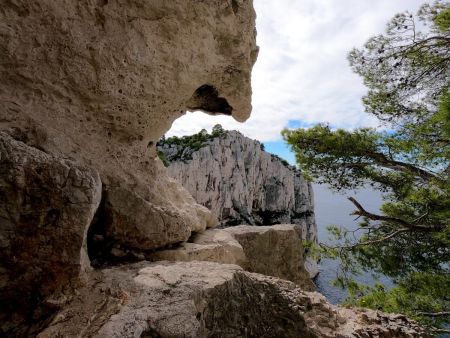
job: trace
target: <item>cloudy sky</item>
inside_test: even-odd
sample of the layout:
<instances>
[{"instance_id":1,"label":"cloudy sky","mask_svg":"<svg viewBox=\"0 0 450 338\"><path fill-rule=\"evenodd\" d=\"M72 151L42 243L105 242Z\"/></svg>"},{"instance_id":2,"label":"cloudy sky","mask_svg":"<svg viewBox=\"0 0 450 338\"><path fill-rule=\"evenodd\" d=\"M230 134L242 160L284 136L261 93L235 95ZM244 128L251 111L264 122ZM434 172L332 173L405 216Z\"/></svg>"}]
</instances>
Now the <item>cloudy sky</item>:
<instances>
[{"instance_id":1,"label":"cloudy sky","mask_svg":"<svg viewBox=\"0 0 450 338\"><path fill-rule=\"evenodd\" d=\"M224 116L210 116L199 112L189 113L175 121L168 135L185 135L197 132L203 128L210 130L214 124L219 123L227 129L237 129L247 136L264 142L267 149L293 161L293 157L287 151L281 140L280 131L285 127L308 126L325 121L335 127L350 128L361 126L377 126L376 121L362 111L361 98L366 91L360 78L351 72L346 56L353 47L361 47L369 37L384 32L387 21L395 14L407 10L415 13L424 0L253 0L257 16L257 42L260 47L260 53L253 70L252 80L253 94L253 112L249 120L242 124Z\"/></svg>"}]
</instances>

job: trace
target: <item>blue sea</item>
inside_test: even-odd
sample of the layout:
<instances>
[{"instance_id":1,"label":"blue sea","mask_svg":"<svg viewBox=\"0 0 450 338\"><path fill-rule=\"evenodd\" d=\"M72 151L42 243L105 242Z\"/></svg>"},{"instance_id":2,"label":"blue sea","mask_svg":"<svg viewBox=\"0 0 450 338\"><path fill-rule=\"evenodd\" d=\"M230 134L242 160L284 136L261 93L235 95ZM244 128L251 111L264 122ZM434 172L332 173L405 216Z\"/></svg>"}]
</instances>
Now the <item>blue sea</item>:
<instances>
[{"instance_id":1,"label":"blue sea","mask_svg":"<svg viewBox=\"0 0 450 338\"><path fill-rule=\"evenodd\" d=\"M383 201L381 193L372 189L368 188L357 191L347 191L342 194L336 194L329 190L326 186L314 184L315 204L315 212L318 231L319 242L326 243L330 243L331 239L326 229L327 225L338 225L351 230L358 228L358 222L354 216L350 215L354 209L353 205L347 198L351 196L357 199L368 211L377 212ZM333 304L341 304L345 299L347 295L347 291L337 287L332 286L331 283L336 277L336 273L339 267L339 262L335 260L323 259L319 264L320 274L316 277L315 282L319 292L326 296L329 302ZM354 279L361 284L369 285L373 285L378 282L383 284L388 288L393 286L392 280L385 276L378 276L374 277L372 273L364 273ZM439 338L450 338L450 334L444 333L437 336ZM450 324L444 327L450 329Z\"/></svg>"},{"instance_id":2,"label":"blue sea","mask_svg":"<svg viewBox=\"0 0 450 338\"><path fill-rule=\"evenodd\" d=\"M314 184L315 204L315 212L318 231L319 242L326 243L330 243L331 239L326 229L327 225L338 225L350 230L357 229L359 221L351 214L354 209L353 204L346 198L354 197L368 210L377 213L382 202L382 195L378 192L372 189L368 188L356 191L346 191L342 194L334 193L324 185ZM323 259L319 264L320 273L315 281L319 291L326 296L331 303L335 304L339 304L343 302L347 295L346 290L332 286L331 282L336 278L336 274L339 268L339 262L335 260ZM372 273L366 273L355 278L358 282L368 285L374 285L376 281L382 283L388 287L392 285L392 281L388 278L384 276L378 276L374 277Z\"/></svg>"}]
</instances>

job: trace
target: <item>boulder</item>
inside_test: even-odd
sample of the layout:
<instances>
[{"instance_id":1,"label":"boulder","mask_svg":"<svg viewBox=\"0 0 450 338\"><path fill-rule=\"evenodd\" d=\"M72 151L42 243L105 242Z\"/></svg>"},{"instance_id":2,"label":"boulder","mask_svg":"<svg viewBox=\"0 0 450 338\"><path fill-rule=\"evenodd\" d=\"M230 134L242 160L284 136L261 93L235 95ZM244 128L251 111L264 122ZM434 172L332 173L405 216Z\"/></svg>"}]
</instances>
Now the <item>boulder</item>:
<instances>
[{"instance_id":1,"label":"boulder","mask_svg":"<svg viewBox=\"0 0 450 338\"><path fill-rule=\"evenodd\" d=\"M136 193L126 189L120 188L112 188L107 191L105 199L105 212L106 214L104 227L105 235L123 247L142 251L154 249L177 243L187 241L191 235L191 231L203 231L208 227L214 226L216 222L213 216L209 214L205 207L198 206L199 210L205 209L203 212L211 217L198 217L204 223L194 227L187 223L189 218L183 217L183 213L155 205L147 201Z\"/></svg>"},{"instance_id":2,"label":"boulder","mask_svg":"<svg viewBox=\"0 0 450 338\"><path fill-rule=\"evenodd\" d=\"M311 337L332 338L377 337L390 338L427 337L421 327L402 316L390 315L376 311L353 309L345 309L331 305L319 293L302 291L296 284L275 278L242 271L238 266L206 262L142 263L97 271L92 283L79 290L79 295L68 302L67 306L56 315L52 323L38 335L39 338L83 336L100 338L153 337L165 338L248 337L286 338Z\"/></svg>"},{"instance_id":3,"label":"boulder","mask_svg":"<svg viewBox=\"0 0 450 338\"><path fill-rule=\"evenodd\" d=\"M0 324L0 332L10 336L23 334L18 329L27 320L36 322L47 314L55 305L50 298L54 293L70 292L78 283L90 266L87 254L86 235L101 198L102 185L98 173L94 170L65 159L53 156L16 140L0 131Z\"/></svg>"},{"instance_id":4,"label":"boulder","mask_svg":"<svg viewBox=\"0 0 450 338\"><path fill-rule=\"evenodd\" d=\"M223 230L217 229L209 229L203 233L195 235L191 242L181 244L180 247L174 249L158 251L146 255L147 259L154 261L160 261L164 260L171 261L207 261L228 264L235 264L241 266L245 265L247 260L242 247L233 237L231 234Z\"/></svg>"},{"instance_id":5,"label":"boulder","mask_svg":"<svg viewBox=\"0 0 450 338\"><path fill-rule=\"evenodd\" d=\"M242 246L247 259L243 269L251 272L255 272L288 280L297 284L305 290L315 290L315 286L311 281L308 272L305 270L303 254L304 250L301 235L295 225L282 224L270 226L250 226L244 225L223 229L231 234Z\"/></svg>"},{"instance_id":6,"label":"boulder","mask_svg":"<svg viewBox=\"0 0 450 338\"><path fill-rule=\"evenodd\" d=\"M315 286L311 281L309 275L304 266L302 238L295 225L251 226L244 225L222 229L210 229L193 237L190 243L184 243L179 247L174 249L158 251L147 255L147 259L154 261L162 260L177 261L207 261L221 263L236 264L248 271L274 276L295 282L305 290L315 290Z\"/></svg>"}]
</instances>

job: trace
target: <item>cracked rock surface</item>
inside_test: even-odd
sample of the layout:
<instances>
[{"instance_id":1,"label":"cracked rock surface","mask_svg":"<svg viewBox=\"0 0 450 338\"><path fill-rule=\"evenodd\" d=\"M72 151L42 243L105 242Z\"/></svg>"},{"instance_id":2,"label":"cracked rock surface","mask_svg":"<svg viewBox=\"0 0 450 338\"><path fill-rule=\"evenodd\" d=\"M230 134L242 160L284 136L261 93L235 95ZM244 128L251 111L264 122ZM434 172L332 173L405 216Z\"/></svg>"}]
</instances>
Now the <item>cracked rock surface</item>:
<instances>
[{"instance_id":1,"label":"cracked rock surface","mask_svg":"<svg viewBox=\"0 0 450 338\"><path fill-rule=\"evenodd\" d=\"M213 337L227 338L242 337L266 337L270 338L289 337L312 337L335 338L376 337L391 338L426 337L417 324L401 316L388 315L380 312L355 309L345 309L329 305L323 296L315 292L305 292L293 283L272 277L242 271L238 266L205 262L161 262L157 263L141 263L97 271L92 283L79 290L78 296L69 301L64 309L59 312L47 329L39 334L38 338L46 338L62 336L103 337L158 337L163 338L190 337L194 338Z\"/></svg>"},{"instance_id":2,"label":"cracked rock surface","mask_svg":"<svg viewBox=\"0 0 450 338\"><path fill-rule=\"evenodd\" d=\"M86 245L86 233L100 202L102 187L98 173L94 170L48 154L14 139L0 131L0 332L13 332L27 320L36 322L55 306L49 298L54 292L69 292L79 285L80 281L90 267Z\"/></svg>"}]
</instances>

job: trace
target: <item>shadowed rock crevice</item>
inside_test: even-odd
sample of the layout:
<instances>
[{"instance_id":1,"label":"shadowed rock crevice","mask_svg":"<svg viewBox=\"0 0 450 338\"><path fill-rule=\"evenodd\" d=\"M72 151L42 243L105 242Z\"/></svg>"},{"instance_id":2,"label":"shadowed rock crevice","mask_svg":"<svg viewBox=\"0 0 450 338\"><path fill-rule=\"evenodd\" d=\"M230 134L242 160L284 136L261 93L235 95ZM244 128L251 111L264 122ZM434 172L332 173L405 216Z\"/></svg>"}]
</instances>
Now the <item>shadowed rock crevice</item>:
<instances>
[{"instance_id":1,"label":"shadowed rock crevice","mask_svg":"<svg viewBox=\"0 0 450 338\"><path fill-rule=\"evenodd\" d=\"M188 103L187 108L190 110L200 110L214 115L218 114L231 115L234 107L231 107L226 99L222 97L219 97L219 93L216 87L206 84L201 86L196 90L191 98Z\"/></svg>"},{"instance_id":2,"label":"shadowed rock crevice","mask_svg":"<svg viewBox=\"0 0 450 338\"><path fill-rule=\"evenodd\" d=\"M114 245L114 241L110 239L106 236L106 229L111 220L105 208L105 195L103 191L102 200L95 214L92 222L88 230L87 237L87 246L88 254L92 267L96 268L107 264L111 260L110 253Z\"/></svg>"},{"instance_id":3,"label":"shadowed rock crevice","mask_svg":"<svg viewBox=\"0 0 450 338\"><path fill-rule=\"evenodd\" d=\"M108 229L112 226L113 220L112 210L107 205L107 192L103 191L102 201L96 212L87 234L87 249L92 268L96 269L109 267L121 264L136 262L145 258L141 253L135 252L121 245L118 240L108 234Z\"/></svg>"},{"instance_id":4,"label":"shadowed rock crevice","mask_svg":"<svg viewBox=\"0 0 450 338\"><path fill-rule=\"evenodd\" d=\"M238 0L232 0L231 4L232 4L233 13L236 15L238 13L239 9L239 5L237 1Z\"/></svg>"},{"instance_id":5,"label":"shadowed rock crevice","mask_svg":"<svg viewBox=\"0 0 450 338\"><path fill-rule=\"evenodd\" d=\"M178 246L183 241L179 240L165 245L158 241L156 246L152 246L152 242L147 241L148 246L136 247L133 241L125 242L124 237L132 238L131 234L128 236L127 229L143 223L142 220L130 219L129 215L123 215L120 210L115 209L112 195L115 193L114 189L105 189L102 193L102 200L100 205L87 232L87 250L92 267L97 269L111 267L117 265L145 260L147 256L159 250L167 250ZM151 236L152 229L151 224L156 224L161 221L161 217L154 213L146 215L145 219L148 223L143 227L150 232L149 239L157 240L158 236L154 232ZM146 204L145 203L140 210L144 214ZM121 229L116 237L115 227ZM125 229L124 233L120 232ZM163 222L162 226L166 225Z\"/></svg>"}]
</instances>

